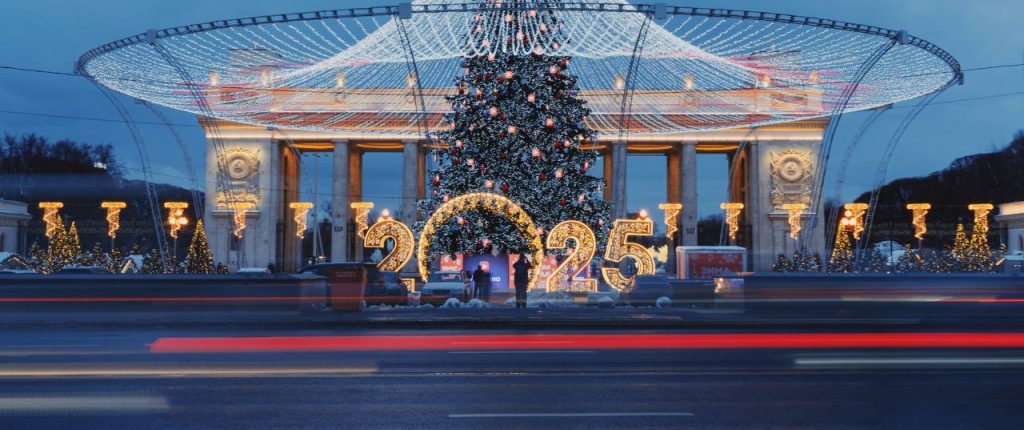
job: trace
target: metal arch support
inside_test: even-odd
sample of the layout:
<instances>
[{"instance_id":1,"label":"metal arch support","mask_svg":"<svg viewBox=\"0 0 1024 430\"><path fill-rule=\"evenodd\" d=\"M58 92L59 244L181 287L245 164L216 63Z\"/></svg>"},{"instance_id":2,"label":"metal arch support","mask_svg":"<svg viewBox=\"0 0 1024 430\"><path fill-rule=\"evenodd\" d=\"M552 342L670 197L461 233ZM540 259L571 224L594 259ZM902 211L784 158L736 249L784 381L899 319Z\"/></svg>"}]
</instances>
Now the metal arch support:
<instances>
[{"instance_id":1,"label":"metal arch support","mask_svg":"<svg viewBox=\"0 0 1024 430\"><path fill-rule=\"evenodd\" d=\"M618 140L623 143L628 135L627 114L631 113L632 102L636 84L636 74L638 73L640 58L644 48L651 19L651 15L645 14L636 38L624 80L625 84L620 107L619 129Z\"/></svg>"},{"instance_id":2,"label":"metal arch support","mask_svg":"<svg viewBox=\"0 0 1024 430\"><path fill-rule=\"evenodd\" d=\"M192 198L195 215L197 219L202 219L204 211L203 199L199 197L199 183L197 179L192 158L187 149L180 135L174 126L160 110L147 101L141 100L137 101L144 106L168 128L183 155L189 177L190 184L192 188L190 193Z\"/></svg>"},{"instance_id":3,"label":"metal arch support","mask_svg":"<svg viewBox=\"0 0 1024 430\"><path fill-rule=\"evenodd\" d=\"M203 91L185 67L165 48L158 41L155 31L151 30L147 34L148 43L179 75L189 92L193 96L203 115L209 119L208 128L210 135L209 141L213 144L217 163L218 172L227 172L226 152L223 141L220 137L220 128ZM216 190L224 190L228 206L237 201L233 189L225 185L222 175L218 174ZM246 263L244 241L239 247L239 266L243 267Z\"/></svg>"},{"instance_id":4,"label":"metal arch support","mask_svg":"<svg viewBox=\"0 0 1024 430\"><path fill-rule=\"evenodd\" d=\"M823 188L826 175L826 169L830 154L832 144L843 114L860 84L881 58L898 42L893 38L878 47L858 69L853 76L853 79L840 95L839 103L833 109L832 118L824 134L818 156L818 163L815 170L815 177L812 186L812 196L811 200L812 210L817 212L823 196ZM808 232L813 235L820 222L813 222ZM827 270L829 257L825 256L825 261ZM820 220L821 214L816 214L815 218ZM831 247L830 242L825 245Z\"/></svg>"},{"instance_id":5,"label":"metal arch support","mask_svg":"<svg viewBox=\"0 0 1024 430\"><path fill-rule=\"evenodd\" d=\"M149 207L154 227L154 231L158 253L162 265L166 268L170 262L165 252L167 240L164 234L162 218L157 191L152 182L149 157L140 132L126 108L109 90L90 77L85 77L96 86L96 87L117 111L128 128L139 155L140 163L142 168L144 187L146 191L147 203Z\"/></svg>"},{"instance_id":6,"label":"metal arch support","mask_svg":"<svg viewBox=\"0 0 1024 430\"><path fill-rule=\"evenodd\" d=\"M869 207L865 217L865 230L863 243L865 244L869 242L872 231L872 227L874 215L877 208L877 203L879 195L879 191L883 184L891 157L905 132L921 112L940 94L950 87L954 82L950 82L949 84L921 99L904 118L895 131L884 150L876 175L876 180L869 203ZM858 248L859 252L863 246Z\"/></svg>"},{"instance_id":7,"label":"metal arch support","mask_svg":"<svg viewBox=\"0 0 1024 430\"><path fill-rule=\"evenodd\" d=\"M407 71L415 78L415 84L413 88L412 87L414 100L419 106L418 123L425 140L430 141L430 128L428 122L428 114L423 91L423 86L422 81L416 61L415 54L412 48L408 33L404 25L405 18L398 16L395 20L397 28L401 37L402 46L405 51Z\"/></svg>"},{"instance_id":8,"label":"metal arch support","mask_svg":"<svg viewBox=\"0 0 1024 430\"><path fill-rule=\"evenodd\" d=\"M839 171L831 195L837 196L841 193L846 177L846 173L849 163L856 148L867 131L889 108L873 110L869 117L863 123L851 140L845 151L842 159L839 165ZM825 231L825 244L831 244L835 239L837 224L839 219L840 207L835 205L827 215L827 220Z\"/></svg>"}]
</instances>

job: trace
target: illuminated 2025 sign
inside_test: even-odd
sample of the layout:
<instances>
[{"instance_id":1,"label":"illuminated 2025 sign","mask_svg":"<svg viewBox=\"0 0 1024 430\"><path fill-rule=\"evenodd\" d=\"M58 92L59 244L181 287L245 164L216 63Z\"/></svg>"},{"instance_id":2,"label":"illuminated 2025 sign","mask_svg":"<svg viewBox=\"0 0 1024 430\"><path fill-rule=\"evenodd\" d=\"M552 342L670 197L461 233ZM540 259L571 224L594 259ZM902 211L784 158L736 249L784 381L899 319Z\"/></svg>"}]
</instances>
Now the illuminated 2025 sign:
<instances>
[{"instance_id":1,"label":"illuminated 2025 sign","mask_svg":"<svg viewBox=\"0 0 1024 430\"><path fill-rule=\"evenodd\" d=\"M421 234L418 248L412 232L406 225L385 215L367 230L364 245L368 248L385 248L388 238L394 242L394 247L377 265L381 271L399 272L412 257L413 249L417 249L420 276L426 281L428 275L427 252L430 240L441 225L461 213L471 210L482 210L503 215L513 221L530 244L534 263L530 273L529 290L535 287L545 248L540 242L538 230L528 215L517 205L503 196L490 193L474 193L461 196L445 203L428 219ZM545 249L556 250L566 249L571 238L575 243L574 249L549 278L545 288L549 291L563 290L584 291L597 291L597 280L575 278L591 260L596 250L595 235L588 225L576 220L567 220L555 226L548 234ZM630 287L634 283L636 275L652 275L655 270L655 260L646 248L629 240L635 236L649 236L653 234L653 221L646 216L646 212L641 212L640 218L633 220L616 220L613 226L604 255L605 260L614 263L620 263L628 257L637 263L637 272L628 278L616 267L601 269L603 279L612 287L619 290Z\"/></svg>"}]
</instances>

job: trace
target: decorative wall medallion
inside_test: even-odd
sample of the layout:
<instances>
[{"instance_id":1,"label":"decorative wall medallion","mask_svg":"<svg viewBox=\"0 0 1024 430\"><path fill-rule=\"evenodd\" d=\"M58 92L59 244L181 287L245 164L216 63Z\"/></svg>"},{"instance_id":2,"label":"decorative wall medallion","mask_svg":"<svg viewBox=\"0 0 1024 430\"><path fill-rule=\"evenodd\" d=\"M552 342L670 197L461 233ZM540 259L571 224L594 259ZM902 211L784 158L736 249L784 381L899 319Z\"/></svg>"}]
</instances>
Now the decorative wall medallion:
<instances>
[{"instance_id":1,"label":"decorative wall medallion","mask_svg":"<svg viewBox=\"0 0 1024 430\"><path fill-rule=\"evenodd\" d=\"M770 151L771 175L772 181L770 194L773 207L777 210L782 210L782 206L786 204L800 204L811 205L811 182L813 175L811 152L807 150Z\"/></svg>"},{"instance_id":2,"label":"decorative wall medallion","mask_svg":"<svg viewBox=\"0 0 1024 430\"><path fill-rule=\"evenodd\" d=\"M260 153L259 149L235 147L225 151L223 167L218 173L217 193L215 197L216 207L223 209L228 208L229 203L246 203L259 204L259 187Z\"/></svg>"}]
</instances>

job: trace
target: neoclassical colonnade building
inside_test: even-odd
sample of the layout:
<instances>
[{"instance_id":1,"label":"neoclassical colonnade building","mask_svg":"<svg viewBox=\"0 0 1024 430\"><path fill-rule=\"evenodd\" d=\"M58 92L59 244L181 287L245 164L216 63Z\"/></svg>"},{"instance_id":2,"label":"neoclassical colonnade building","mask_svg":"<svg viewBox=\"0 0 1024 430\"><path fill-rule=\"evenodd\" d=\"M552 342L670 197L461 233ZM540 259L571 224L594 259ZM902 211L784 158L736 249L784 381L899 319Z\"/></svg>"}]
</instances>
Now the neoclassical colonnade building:
<instances>
[{"instance_id":1,"label":"neoclassical colonnade building","mask_svg":"<svg viewBox=\"0 0 1024 430\"><path fill-rule=\"evenodd\" d=\"M332 215L330 261L349 261L360 257L360 241L354 233L354 214L349 204L363 200L363 156L371 152L400 152L402 156L402 195L396 218L410 226L426 215L416 212L416 202L428 193L426 154L430 146L442 144L427 142L415 130L363 133L287 130L205 118L208 139L219 139L219 145L207 144L207 233L214 256L232 268L238 268L244 255L246 267L264 267L271 263L284 270L295 270L300 264L300 245L289 204L299 200L300 152L328 152L333 154L331 198ZM665 202L682 204L674 245L697 245L698 195L701 186L697 180L697 153L728 154L729 201L744 203L738 245L748 247L751 270L767 270L779 253L792 254L798 244L789 235L788 211L782 205L790 203L812 204L811 188L822 136L828 120L816 119L774 125L659 135L634 134L626 140L598 140L593 149L603 155L604 198L615 203L613 218L627 217L626 158L628 154L663 155L667 166ZM232 202L251 202L254 207L246 212L247 228L242 241L235 240ZM804 235L799 244L817 252L823 250L823 234ZM820 211L808 209L803 216L806 221ZM764 91L751 89L751 97L766 96ZM218 164L218 150L224 162Z\"/></svg>"},{"instance_id":2,"label":"neoclassical colonnade building","mask_svg":"<svg viewBox=\"0 0 1024 430\"><path fill-rule=\"evenodd\" d=\"M577 77L578 94L593 112L585 121L600 134L593 149L604 154L605 199L614 200L618 218L626 212L626 159L628 154L665 154L667 166L665 201L684 204L676 244L695 245L697 204L696 153L729 154L729 200L744 203L738 242L750 250L751 269L766 270L777 253L790 253L796 242L788 237L788 204L805 204L804 222L822 211L815 185L832 142L828 118L934 94L963 79L958 62L944 50L906 32L828 19L764 12L633 3L627 0L517 1L418 0L394 5L238 18L149 31L103 45L82 55L76 70L113 91L198 115L207 133L207 224L215 257L231 265L295 267L299 249L289 206L299 196L299 153L317 151L334 153L332 261L352 259L356 249L348 203L362 199L362 155L379 150L403 153L401 220L411 224L418 216L414 201L429 192L424 180L427 146L447 144L426 139L430 131L447 126L441 116L452 108L443 97L454 92L454 77L474 73L461 65L465 57L552 55L572 59L567 72ZM823 223L807 223L799 239L812 251L822 251ZM244 241L232 241L234 208L248 206ZM502 78L476 75L468 90L478 92Z\"/></svg>"}]
</instances>

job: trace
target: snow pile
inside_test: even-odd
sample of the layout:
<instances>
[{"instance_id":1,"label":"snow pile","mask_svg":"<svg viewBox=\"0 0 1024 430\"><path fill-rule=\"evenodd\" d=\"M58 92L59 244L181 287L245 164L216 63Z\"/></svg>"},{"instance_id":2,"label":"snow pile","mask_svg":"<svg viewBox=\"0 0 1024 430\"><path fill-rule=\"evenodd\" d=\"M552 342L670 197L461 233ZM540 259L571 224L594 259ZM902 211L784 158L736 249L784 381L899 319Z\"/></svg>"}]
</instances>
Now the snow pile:
<instances>
[{"instance_id":1,"label":"snow pile","mask_svg":"<svg viewBox=\"0 0 1024 430\"><path fill-rule=\"evenodd\" d=\"M469 301L465 306L465 307L472 308L483 308L488 307L487 303L479 299L474 298Z\"/></svg>"},{"instance_id":2,"label":"snow pile","mask_svg":"<svg viewBox=\"0 0 1024 430\"><path fill-rule=\"evenodd\" d=\"M672 307L672 302L670 298L669 297L661 296L656 300L655 305L658 308L668 308Z\"/></svg>"},{"instance_id":3,"label":"snow pile","mask_svg":"<svg viewBox=\"0 0 1024 430\"><path fill-rule=\"evenodd\" d=\"M440 307L445 308L461 308L463 304L457 298L451 297L444 302L444 304Z\"/></svg>"}]
</instances>

